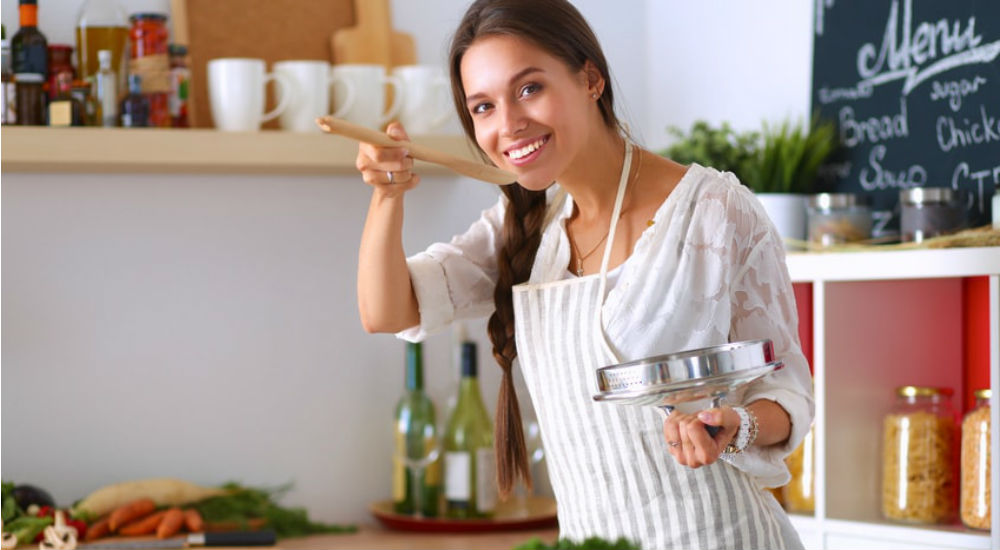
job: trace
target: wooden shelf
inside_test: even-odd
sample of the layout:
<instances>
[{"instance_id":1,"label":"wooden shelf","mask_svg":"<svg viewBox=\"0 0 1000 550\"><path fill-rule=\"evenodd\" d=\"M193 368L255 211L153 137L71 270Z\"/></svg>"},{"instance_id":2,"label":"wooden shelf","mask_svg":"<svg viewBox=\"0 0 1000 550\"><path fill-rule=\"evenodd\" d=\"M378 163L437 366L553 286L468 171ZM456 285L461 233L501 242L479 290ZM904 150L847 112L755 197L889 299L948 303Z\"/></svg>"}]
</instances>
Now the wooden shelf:
<instances>
[{"instance_id":1,"label":"wooden shelf","mask_svg":"<svg viewBox=\"0 0 1000 550\"><path fill-rule=\"evenodd\" d=\"M346 138L324 134L306 134L269 130L257 132L233 133L201 129L50 128L45 127L3 127L2 135L2 173L170 173L291 174L355 174L356 143ZM472 145L462 135L416 136L417 143L463 157L474 158ZM424 174L450 174L446 169L418 161L417 168Z\"/></svg>"}]
</instances>

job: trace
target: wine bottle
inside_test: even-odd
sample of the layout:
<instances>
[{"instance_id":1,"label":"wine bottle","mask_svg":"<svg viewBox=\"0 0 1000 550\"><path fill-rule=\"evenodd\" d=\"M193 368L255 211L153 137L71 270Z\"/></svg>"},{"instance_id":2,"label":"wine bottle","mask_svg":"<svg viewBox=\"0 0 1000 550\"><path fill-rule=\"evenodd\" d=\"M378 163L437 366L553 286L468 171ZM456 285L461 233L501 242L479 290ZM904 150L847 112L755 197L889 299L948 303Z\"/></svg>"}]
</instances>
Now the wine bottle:
<instances>
[{"instance_id":1,"label":"wine bottle","mask_svg":"<svg viewBox=\"0 0 1000 550\"><path fill-rule=\"evenodd\" d=\"M394 508L397 513L435 518L439 512L441 488L441 459L434 404L424 391L423 379L422 348L421 343L408 343L406 349L405 394L400 398L395 411L395 445L393 463L393 492Z\"/></svg>"},{"instance_id":2,"label":"wine bottle","mask_svg":"<svg viewBox=\"0 0 1000 550\"><path fill-rule=\"evenodd\" d=\"M495 508L497 499L495 458L493 446L493 425L482 399L478 380L476 346L474 342L462 342L461 375L458 399L447 424L444 441L445 459L445 489L446 515L452 518L465 519L491 517Z\"/></svg>"}]
</instances>

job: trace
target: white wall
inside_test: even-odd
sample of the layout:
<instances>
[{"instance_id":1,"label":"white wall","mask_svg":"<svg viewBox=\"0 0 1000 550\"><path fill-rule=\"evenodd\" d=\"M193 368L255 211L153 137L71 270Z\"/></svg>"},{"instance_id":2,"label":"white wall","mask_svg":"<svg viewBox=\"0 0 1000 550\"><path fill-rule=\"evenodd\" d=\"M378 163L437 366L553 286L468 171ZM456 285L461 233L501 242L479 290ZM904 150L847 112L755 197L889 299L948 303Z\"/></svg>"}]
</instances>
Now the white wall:
<instances>
[{"instance_id":1,"label":"white wall","mask_svg":"<svg viewBox=\"0 0 1000 550\"><path fill-rule=\"evenodd\" d=\"M328 521L368 521L366 504L389 495L389 418L402 384L402 344L388 335L366 336L359 326L354 292L357 246L369 191L354 177L87 175L3 174L2 197L2 478L48 487L63 505L105 483L148 476L175 476L211 485L234 479L252 485L297 484L285 503L308 507L313 516ZM763 117L805 112L808 101L809 12L791 0L781 0L782 23L745 0L701 6L686 2L580 0L577 5L591 21L607 52L626 117L636 134L649 145L662 144L664 127L701 117L750 127ZM492 186L457 178L433 177L408 197L405 246L411 253L461 230L497 196ZM450 30L458 20L465 0L393 1L396 28L416 35L420 62L442 62ZM433 337L426 345L430 391L443 409L454 380L450 334ZM52 42L70 42L79 0L41 0L41 26ZM469 328L479 340L486 404L492 409L498 379L480 321ZM16 0L2 0L2 19L11 35L16 29ZM129 11L166 9L168 0L128 0Z\"/></svg>"}]
</instances>

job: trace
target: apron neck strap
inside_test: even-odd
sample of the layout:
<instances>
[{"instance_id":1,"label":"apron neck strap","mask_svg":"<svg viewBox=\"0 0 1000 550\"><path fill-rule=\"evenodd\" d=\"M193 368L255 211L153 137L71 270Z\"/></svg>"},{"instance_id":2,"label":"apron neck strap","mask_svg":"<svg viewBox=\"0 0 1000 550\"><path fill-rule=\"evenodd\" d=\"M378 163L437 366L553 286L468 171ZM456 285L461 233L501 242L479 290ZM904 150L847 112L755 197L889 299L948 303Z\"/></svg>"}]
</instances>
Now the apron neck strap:
<instances>
[{"instance_id":1,"label":"apron neck strap","mask_svg":"<svg viewBox=\"0 0 1000 550\"><path fill-rule=\"evenodd\" d=\"M621 362L620 355L608 339L603 327L603 307L606 296L607 272L619 219L629 179L633 148L631 141L625 138L625 152L623 164L610 224L609 231L599 274L598 307L598 315L596 321L606 352L617 362Z\"/></svg>"}]
</instances>

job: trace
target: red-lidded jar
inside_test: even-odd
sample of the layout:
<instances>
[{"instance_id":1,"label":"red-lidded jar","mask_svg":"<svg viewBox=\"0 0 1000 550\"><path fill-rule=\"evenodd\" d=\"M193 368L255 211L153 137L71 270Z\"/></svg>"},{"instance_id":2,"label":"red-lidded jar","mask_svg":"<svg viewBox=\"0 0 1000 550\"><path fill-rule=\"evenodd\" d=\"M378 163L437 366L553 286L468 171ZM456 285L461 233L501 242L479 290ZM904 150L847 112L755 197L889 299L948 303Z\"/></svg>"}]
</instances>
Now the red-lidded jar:
<instances>
[{"instance_id":1,"label":"red-lidded jar","mask_svg":"<svg viewBox=\"0 0 1000 550\"><path fill-rule=\"evenodd\" d=\"M168 55L169 38L166 15L161 13L134 13L129 18L131 25L129 32L130 57L128 73L141 75L142 93L149 99L150 109L150 125L156 127L171 127L171 120L169 108L169 97L171 89L169 53Z\"/></svg>"},{"instance_id":2,"label":"red-lidded jar","mask_svg":"<svg viewBox=\"0 0 1000 550\"><path fill-rule=\"evenodd\" d=\"M48 71L47 80L48 96L50 100L57 96L57 82L62 74L66 74L71 83L75 78L75 70L72 63L73 46L66 44L50 44L47 49L48 55Z\"/></svg>"}]
</instances>

